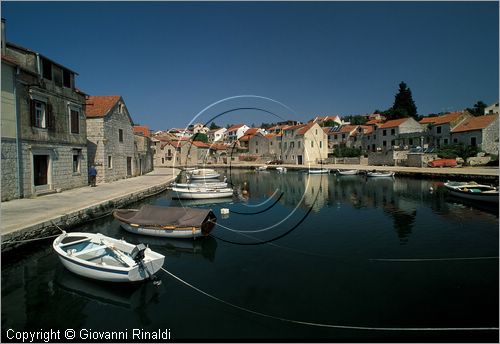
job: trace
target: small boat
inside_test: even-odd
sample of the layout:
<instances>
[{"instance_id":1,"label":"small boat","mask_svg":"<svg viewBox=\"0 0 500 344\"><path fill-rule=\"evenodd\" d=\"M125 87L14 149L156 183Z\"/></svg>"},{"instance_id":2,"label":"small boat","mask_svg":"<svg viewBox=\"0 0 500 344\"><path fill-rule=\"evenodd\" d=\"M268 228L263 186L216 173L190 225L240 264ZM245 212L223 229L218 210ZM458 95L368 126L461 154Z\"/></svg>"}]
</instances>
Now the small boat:
<instances>
[{"instance_id":1,"label":"small boat","mask_svg":"<svg viewBox=\"0 0 500 344\"><path fill-rule=\"evenodd\" d=\"M338 174L341 175L354 175L358 174L359 171L357 170L343 170L337 169Z\"/></svg>"},{"instance_id":2,"label":"small boat","mask_svg":"<svg viewBox=\"0 0 500 344\"><path fill-rule=\"evenodd\" d=\"M443 184L446 188L450 190L455 189L459 189L463 187L469 188L482 187L488 188L492 186L489 185L479 184L473 181L469 182L459 182L447 181L447 182Z\"/></svg>"},{"instance_id":3,"label":"small boat","mask_svg":"<svg viewBox=\"0 0 500 344\"><path fill-rule=\"evenodd\" d=\"M221 175L212 169L196 169L191 171L187 171L187 178L190 179L194 180L209 179L214 179L219 177Z\"/></svg>"},{"instance_id":4,"label":"small boat","mask_svg":"<svg viewBox=\"0 0 500 344\"><path fill-rule=\"evenodd\" d=\"M367 177L392 177L396 174L393 172L383 172L371 171L373 172L368 172L366 173Z\"/></svg>"},{"instance_id":5,"label":"small boat","mask_svg":"<svg viewBox=\"0 0 500 344\"><path fill-rule=\"evenodd\" d=\"M80 232L68 233L64 232L54 240L53 247L65 267L72 272L81 276L102 281L117 282L132 282L141 281L148 278L153 278L155 273L162 267L165 257L158 253L153 251L142 244L136 245L130 244L123 240L114 239L98 233L88 233Z\"/></svg>"},{"instance_id":6,"label":"small boat","mask_svg":"<svg viewBox=\"0 0 500 344\"><path fill-rule=\"evenodd\" d=\"M205 188L201 187L185 188L177 188L172 188L173 193L172 198L175 199L205 199L218 198L231 197L233 194L233 189L229 188Z\"/></svg>"},{"instance_id":7,"label":"small boat","mask_svg":"<svg viewBox=\"0 0 500 344\"><path fill-rule=\"evenodd\" d=\"M261 166L255 167L255 171L260 172L258 171L263 171L267 170L268 166L264 165L265 166Z\"/></svg>"},{"instance_id":8,"label":"small boat","mask_svg":"<svg viewBox=\"0 0 500 344\"><path fill-rule=\"evenodd\" d=\"M285 173L287 172L287 168L286 167L278 166L280 167L276 167L276 169L278 172L279 173Z\"/></svg>"},{"instance_id":9,"label":"small boat","mask_svg":"<svg viewBox=\"0 0 500 344\"><path fill-rule=\"evenodd\" d=\"M172 183L172 186L178 188L201 188L214 188L216 189L227 188L228 186L227 182L204 182L200 183Z\"/></svg>"},{"instance_id":10,"label":"small boat","mask_svg":"<svg viewBox=\"0 0 500 344\"><path fill-rule=\"evenodd\" d=\"M493 203L499 203L499 193L498 188L492 186L473 183L468 183L460 185L445 183L445 187L447 187L451 195L471 200Z\"/></svg>"},{"instance_id":11,"label":"small boat","mask_svg":"<svg viewBox=\"0 0 500 344\"><path fill-rule=\"evenodd\" d=\"M145 205L140 209L118 209L113 212L113 216L118 220L123 228L129 232L137 234L152 236L174 238L195 238L204 235L208 235L215 225L216 218L213 212L209 209L188 208L180 207L166 207L150 205Z\"/></svg>"},{"instance_id":12,"label":"small boat","mask_svg":"<svg viewBox=\"0 0 500 344\"><path fill-rule=\"evenodd\" d=\"M309 174L323 174L330 173L330 170L328 169L310 169L306 172Z\"/></svg>"}]
</instances>

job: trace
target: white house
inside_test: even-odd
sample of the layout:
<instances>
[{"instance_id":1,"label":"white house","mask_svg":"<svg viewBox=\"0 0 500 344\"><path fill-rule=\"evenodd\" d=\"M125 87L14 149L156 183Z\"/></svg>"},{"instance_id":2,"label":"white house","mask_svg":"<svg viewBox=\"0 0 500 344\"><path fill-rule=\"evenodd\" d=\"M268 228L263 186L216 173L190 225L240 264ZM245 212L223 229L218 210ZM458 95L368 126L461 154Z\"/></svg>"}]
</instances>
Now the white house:
<instances>
[{"instance_id":1,"label":"white house","mask_svg":"<svg viewBox=\"0 0 500 344\"><path fill-rule=\"evenodd\" d=\"M226 128L219 128L217 129L213 129L208 131L207 135L209 142L217 142L221 141L222 142L224 140L227 130Z\"/></svg>"},{"instance_id":2,"label":"white house","mask_svg":"<svg viewBox=\"0 0 500 344\"><path fill-rule=\"evenodd\" d=\"M236 124L238 125L234 125L227 129L226 136L226 142L229 143L233 143L244 135L247 130L250 129L247 125L243 124Z\"/></svg>"}]
</instances>

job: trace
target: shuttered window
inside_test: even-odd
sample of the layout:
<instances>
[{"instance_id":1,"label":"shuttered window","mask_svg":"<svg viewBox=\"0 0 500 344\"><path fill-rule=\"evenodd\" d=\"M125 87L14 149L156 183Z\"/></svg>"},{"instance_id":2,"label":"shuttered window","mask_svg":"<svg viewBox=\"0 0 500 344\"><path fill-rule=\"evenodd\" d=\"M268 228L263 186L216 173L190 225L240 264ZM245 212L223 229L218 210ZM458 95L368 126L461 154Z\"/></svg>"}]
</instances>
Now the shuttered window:
<instances>
[{"instance_id":1,"label":"shuttered window","mask_svg":"<svg viewBox=\"0 0 500 344\"><path fill-rule=\"evenodd\" d=\"M79 126L79 111L72 109L70 109L70 121L71 133L78 134L80 133Z\"/></svg>"}]
</instances>

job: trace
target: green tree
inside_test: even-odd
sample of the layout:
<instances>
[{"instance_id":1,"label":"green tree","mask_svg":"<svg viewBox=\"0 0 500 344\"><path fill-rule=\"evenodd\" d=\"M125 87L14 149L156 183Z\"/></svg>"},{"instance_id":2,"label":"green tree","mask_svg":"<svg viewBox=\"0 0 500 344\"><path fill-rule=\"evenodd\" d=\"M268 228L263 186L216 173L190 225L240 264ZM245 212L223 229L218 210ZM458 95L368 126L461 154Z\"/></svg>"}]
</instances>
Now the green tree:
<instances>
[{"instance_id":1,"label":"green tree","mask_svg":"<svg viewBox=\"0 0 500 344\"><path fill-rule=\"evenodd\" d=\"M476 104L474 104L473 108L467 108L466 110L471 114L474 116L480 116L484 115L484 109L488 106L482 101L477 101Z\"/></svg>"},{"instance_id":2,"label":"green tree","mask_svg":"<svg viewBox=\"0 0 500 344\"><path fill-rule=\"evenodd\" d=\"M476 156L481 150L476 146L466 145L462 143L446 145L438 149L437 153L440 158L450 158L452 159L458 157L462 158L465 161L467 161L467 158Z\"/></svg>"},{"instance_id":3,"label":"green tree","mask_svg":"<svg viewBox=\"0 0 500 344\"><path fill-rule=\"evenodd\" d=\"M407 117L411 117L417 120L417 108L413 100L411 91L403 81L399 85L399 89L397 95L396 93L393 107L385 112L389 112L386 115L387 119L391 119Z\"/></svg>"},{"instance_id":4,"label":"green tree","mask_svg":"<svg viewBox=\"0 0 500 344\"><path fill-rule=\"evenodd\" d=\"M192 141L200 141L206 143L208 143L208 138L206 134L202 133L197 133L192 136Z\"/></svg>"},{"instance_id":5,"label":"green tree","mask_svg":"<svg viewBox=\"0 0 500 344\"><path fill-rule=\"evenodd\" d=\"M210 125L209 129L212 130L221 128L219 126L215 124L216 123L212 121L212 123Z\"/></svg>"}]
</instances>

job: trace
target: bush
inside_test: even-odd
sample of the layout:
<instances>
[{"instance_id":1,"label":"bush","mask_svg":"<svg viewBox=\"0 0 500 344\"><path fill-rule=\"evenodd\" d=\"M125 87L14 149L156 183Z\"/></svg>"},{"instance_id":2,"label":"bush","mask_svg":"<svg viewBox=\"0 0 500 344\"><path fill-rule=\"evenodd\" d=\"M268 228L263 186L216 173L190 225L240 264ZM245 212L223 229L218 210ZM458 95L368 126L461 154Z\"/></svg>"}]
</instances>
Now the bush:
<instances>
[{"instance_id":1,"label":"bush","mask_svg":"<svg viewBox=\"0 0 500 344\"><path fill-rule=\"evenodd\" d=\"M470 157L476 156L481 150L476 146L471 146L462 144L464 143L460 143L458 144L446 145L437 150L438 157L447 159L460 157L465 161Z\"/></svg>"},{"instance_id":2,"label":"bush","mask_svg":"<svg viewBox=\"0 0 500 344\"><path fill-rule=\"evenodd\" d=\"M362 153L360 148L342 147L335 147L333 151L333 156L336 157L357 157L361 156Z\"/></svg>"}]
</instances>

